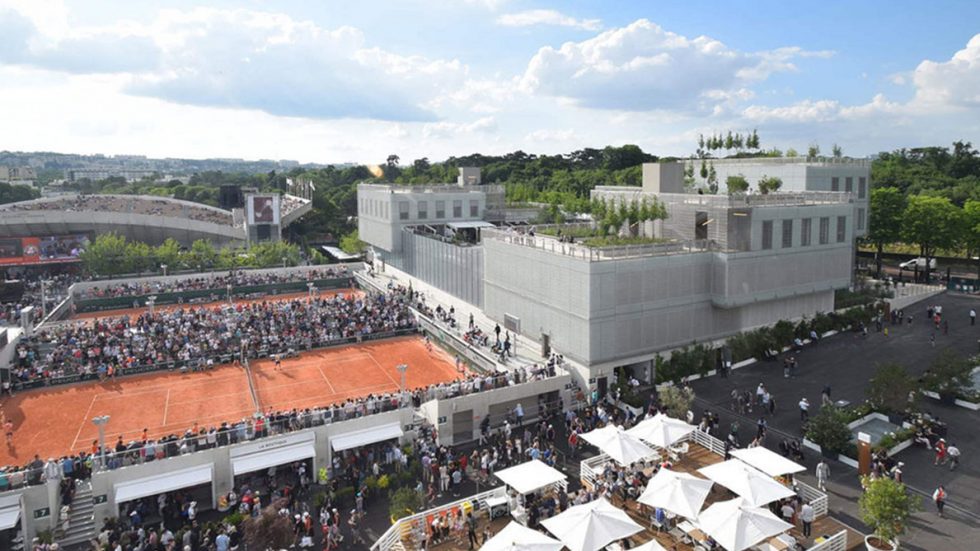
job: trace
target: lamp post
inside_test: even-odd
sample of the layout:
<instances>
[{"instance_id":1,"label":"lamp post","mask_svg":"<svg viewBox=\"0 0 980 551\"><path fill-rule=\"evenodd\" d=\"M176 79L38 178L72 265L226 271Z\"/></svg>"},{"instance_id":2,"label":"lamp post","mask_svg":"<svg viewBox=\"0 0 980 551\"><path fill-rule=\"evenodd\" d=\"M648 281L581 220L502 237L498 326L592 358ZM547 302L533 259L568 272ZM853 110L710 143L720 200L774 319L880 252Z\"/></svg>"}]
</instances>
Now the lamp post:
<instances>
[{"instance_id":1,"label":"lamp post","mask_svg":"<svg viewBox=\"0 0 980 551\"><path fill-rule=\"evenodd\" d=\"M152 295L148 297L147 298L147 304L150 316L154 314L154 308L155 302L157 298L157 295Z\"/></svg>"},{"instance_id":2,"label":"lamp post","mask_svg":"<svg viewBox=\"0 0 980 551\"><path fill-rule=\"evenodd\" d=\"M100 458L99 462L101 470L104 470L106 466L105 453L105 426L110 420L110 415L103 415L92 418L92 422L98 427Z\"/></svg>"},{"instance_id":3,"label":"lamp post","mask_svg":"<svg viewBox=\"0 0 980 551\"><path fill-rule=\"evenodd\" d=\"M168 268L167 264L161 264L160 266L162 270L163 274L163 276L167 276L167 268Z\"/></svg>"},{"instance_id":4,"label":"lamp post","mask_svg":"<svg viewBox=\"0 0 980 551\"><path fill-rule=\"evenodd\" d=\"M41 300L41 318L44 319L46 312L46 281L42 278L40 282Z\"/></svg>"},{"instance_id":5,"label":"lamp post","mask_svg":"<svg viewBox=\"0 0 980 551\"><path fill-rule=\"evenodd\" d=\"M282 267L285 268L286 268L287 258L288 257L284 256L282 258Z\"/></svg>"},{"instance_id":6,"label":"lamp post","mask_svg":"<svg viewBox=\"0 0 980 551\"><path fill-rule=\"evenodd\" d=\"M406 382L406 372L408 368L408 364L398 364L396 368L400 374L400 405L403 405L405 400Z\"/></svg>"},{"instance_id":7,"label":"lamp post","mask_svg":"<svg viewBox=\"0 0 980 551\"><path fill-rule=\"evenodd\" d=\"M229 304L229 305L233 305L233 297L232 293L233 285L229 283L227 286L227 297Z\"/></svg>"},{"instance_id":8,"label":"lamp post","mask_svg":"<svg viewBox=\"0 0 980 551\"><path fill-rule=\"evenodd\" d=\"M313 294L315 289L315 284L312 282L308 282L307 285L309 290L308 299L311 302L313 298Z\"/></svg>"}]
</instances>

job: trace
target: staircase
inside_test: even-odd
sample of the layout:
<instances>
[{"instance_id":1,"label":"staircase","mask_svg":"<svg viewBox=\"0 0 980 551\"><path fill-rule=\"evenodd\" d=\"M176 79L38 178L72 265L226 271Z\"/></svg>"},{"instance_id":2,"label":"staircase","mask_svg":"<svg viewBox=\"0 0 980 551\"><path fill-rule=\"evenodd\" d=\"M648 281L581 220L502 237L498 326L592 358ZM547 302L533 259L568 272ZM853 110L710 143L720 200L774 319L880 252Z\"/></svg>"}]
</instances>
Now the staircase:
<instances>
[{"instance_id":1,"label":"staircase","mask_svg":"<svg viewBox=\"0 0 980 551\"><path fill-rule=\"evenodd\" d=\"M77 482L75 495L69 515L69 525L67 531L62 532L59 525L57 541L62 549L89 541L95 537L96 529L94 521L94 504L93 500L91 482L89 480Z\"/></svg>"}]
</instances>

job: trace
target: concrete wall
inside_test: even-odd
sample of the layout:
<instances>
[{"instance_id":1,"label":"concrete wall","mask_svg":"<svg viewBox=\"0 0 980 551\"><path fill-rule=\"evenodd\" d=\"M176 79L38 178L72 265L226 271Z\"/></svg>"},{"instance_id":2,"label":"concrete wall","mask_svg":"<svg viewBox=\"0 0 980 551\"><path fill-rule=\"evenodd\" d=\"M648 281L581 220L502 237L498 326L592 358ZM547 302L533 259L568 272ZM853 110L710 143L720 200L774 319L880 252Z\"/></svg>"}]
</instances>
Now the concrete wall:
<instances>
[{"instance_id":1,"label":"concrete wall","mask_svg":"<svg viewBox=\"0 0 980 551\"><path fill-rule=\"evenodd\" d=\"M159 245L168 238L173 238L188 247L196 239L208 239L218 246L231 244L240 245L245 242L245 234L242 228L185 218L157 216L144 214L55 211L40 211L2 211L0 226L0 237L21 237L83 233L97 234L115 232L125 235L128 239L142 241L152 245Z\"/></svg>"},{"instance_id":2,"label":"concrete wall","mask_svg":"<svg viewBox=\"0 0 980 551\"><path fill-rule=\"evenodd\" d=\"M420 235L404 230L401 234L402 241L401 254L397 256L393 255L387 260L391 265L471 304L482 307L484 302L483 291L484 256L483 247L478 245L460 246L445 242L433 237Z\"/></svg>"}]
</instances>

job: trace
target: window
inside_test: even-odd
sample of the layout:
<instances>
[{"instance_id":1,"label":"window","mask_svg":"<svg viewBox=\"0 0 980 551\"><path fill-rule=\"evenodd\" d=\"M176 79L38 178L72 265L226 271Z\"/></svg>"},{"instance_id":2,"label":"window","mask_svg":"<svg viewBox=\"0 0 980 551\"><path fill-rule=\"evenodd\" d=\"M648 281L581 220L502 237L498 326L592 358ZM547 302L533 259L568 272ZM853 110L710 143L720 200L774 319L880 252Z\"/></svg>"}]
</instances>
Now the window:
<instances>
[{"instance_id":1,"label":"window","mask_svg":"<svg viewBox=\"0 0 980 551\"><path fill-rule=\"evenodd\" d=\"M453 200L453 218L462 218L462 200Z\"/></svg>"},{"instance_id":2,"label":"window","mask_svg":"<svg viewBox=\"0 0 980 551\"><path fill-rule=\"evenodd\" d=\"M400 201L399 204L399 220L409 220L409 213L410 207L408 201Z\"/></svg>"},{"instance_id":3,"label":"window","mask_svg":"<svg viewBox=\"0 0 980 551\"><path fill-rule=\"evenodd\" d=\"M829 217L821 217L819 223L819 244L824 245L829 243Z\"/></svg>"},{"instance_id":4,"label":"window","mask_svg":"<svg viewBox=\"0 0 980 551\"><path fill-rule=\"evenodd\" d=\"M435 219L445 219L445 201L437 200L435 203Z\"/></svg>"},{"instance_id":5,"label":"window","mask_svg":"<svg viewBox=\"0 0 980 551\"><path fill-rule=\"evenodd\" d=\"M838 177L832 177L831 180L831 191L832 191L836 192L840 190L839 179Z\"/></svg>"},{"instance_id":6,"label":"window","mask_svg":"<svg viewBox=\"0 0 980 551\"><path fill-rule=\"evenodd\" d=\"M844 243L846 239L846 224L847 216L837 216L837 224L836 228L837 240L838 243Z\"/></svg>"},{"instance_id":7,"label":"window","mask_svg":"<svg viewBox=\"0 0 980 551\"><path fill-rule=\"evenodd\" d=\"M479 217L479 204L478 200L470 200L469 205L469 213L470 217Z\"/></svg>"},{"instance_id":8,"label":"window","mask_svg":"<svg viewBox=\"0 0 980 551\"><path fill-rule=\"evenodd\" d=\"M858 198L863 199L866 197L867 187L866 177L859 177L858 182Z\"/></svg>"},{"instance_id":9,"label":"window","mask_svg":"<svg viewBox=\"0 0 980 551\"><path fill-rule=\"evenodd\" d=\"M773 221L763 221L762 226L762 249L767 250L772 249L773 231Z\"/></svg>"},{"instance_id":10,"label":"window","mask_svg":"<svg viewBox=\"0 0 980 551\"><path fill-rule=\"evenodd\" d=\"M427 209L427 201L418 201L417 206L418 220L423 220L427 219L428 210Z\"/></svg>"},{"instance_id":11,"label":"window","mask_svg":"<svg viewBox=\"0 0 980 551\"><path fill-rule=\"evenodd\" d=\"M851 193L849 192L853 192L853 178L851 177L846 177L845 180L845 191Z\"/></svg>"},{"instance_id":12,"label":"window","mask_svg":"<svg viewBox=\"0 0 980 551\"><path fill-rule=\"evenodd\" d=\"M793 220L782 220L782 248L788 248L792 247L793 239Z\"/></svg>"},{"instance_id":13,"label":"window","mask_svg":"<svg viewBox=\"0 0 980 551\"><path fill-rule=\"evenodd\" d=\"M812 219L808 218L801 219L801 239L800 246L810 246L811 242L812 223Z\"/></svg>"},{"instance_id":14,"label":"window","mask_svg":"<svg viewBox=\"0 0 980 551\"><path fill-rule=\"evenodd\" d=\"M857 229L860 230L865 230L865 209L861 208L859 210L858 208Z\"/></svg>"}]
</instances>

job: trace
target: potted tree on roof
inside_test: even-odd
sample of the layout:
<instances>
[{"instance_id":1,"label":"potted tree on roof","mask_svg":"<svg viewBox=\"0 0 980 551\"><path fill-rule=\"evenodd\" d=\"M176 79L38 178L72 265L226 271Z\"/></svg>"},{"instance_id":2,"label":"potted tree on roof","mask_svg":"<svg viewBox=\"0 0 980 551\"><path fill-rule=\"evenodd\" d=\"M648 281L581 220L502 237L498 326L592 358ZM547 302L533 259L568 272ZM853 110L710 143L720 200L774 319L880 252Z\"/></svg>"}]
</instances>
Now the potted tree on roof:
<instances>
[{"instance_id":1,"label":"potted tree on roof","mask_svg":"<svg viewBox=\"0 0 980 551\"><path fill-rule=\"evenodd\" d=\"M958 395L962 395L973 384L972 377L973 364L968 360L960 356L950 349L946 349L937 357L923 377L922 381L925 388L938 394L940 401L948 405L952 405Z\"/></svg>"},{"instance_id":2,"label":"potted tree on roof","mask_svg":"<svg viewBox=\"0 0 980 551\"><path fill-rule=\"evenodd\" d=\"M869 551L895 551L898 547L897 537L904 533L909 519L913 513L921 509L921 498L908 493L904 484L897 482L891 478L873 478L866 476L861 479L864 492L859 501L859 508L862 519L872 530L872 534L865 537L865 545Z\"/></svg>"}]
</instances>

